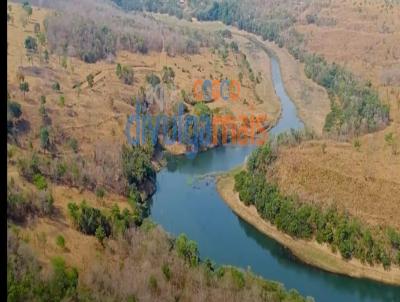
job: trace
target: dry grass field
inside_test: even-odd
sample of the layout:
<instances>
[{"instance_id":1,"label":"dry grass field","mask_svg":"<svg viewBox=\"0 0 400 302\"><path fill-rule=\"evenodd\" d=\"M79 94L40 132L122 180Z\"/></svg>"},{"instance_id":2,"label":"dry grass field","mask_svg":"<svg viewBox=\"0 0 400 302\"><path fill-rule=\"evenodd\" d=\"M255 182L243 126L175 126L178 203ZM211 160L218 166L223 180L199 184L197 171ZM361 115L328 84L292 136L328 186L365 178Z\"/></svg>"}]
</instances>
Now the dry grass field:
<instances>
[{"instance_id":1,"label":"dry grass field","mask_svg":"<svg viewBox=\"0 0 400 302\"><path fill-rule=\"evenodd\" d=\"M371 81L372 85L378 90L382 101L390 106L391 123L386 129L344 142L329 140L307 142L293 148L282 148L274 170L274 175L281 188L288 193L296 195L303 201L311 201L325 205L333 204L374 225L389 225L400 229L399 217L400 213L400 50L400 6L396 3L393 8L386 8L383 1L331 1L327 6L312 5L302 16L303 20L295 29L304 34L305 46L308 51L321 54L331 62L336 62L346 67L362 79ZM307 24L306 15L317 14L321 23ZM324 20L335 20L334 24L323 24Z\"/></svg>"}]
</instances>

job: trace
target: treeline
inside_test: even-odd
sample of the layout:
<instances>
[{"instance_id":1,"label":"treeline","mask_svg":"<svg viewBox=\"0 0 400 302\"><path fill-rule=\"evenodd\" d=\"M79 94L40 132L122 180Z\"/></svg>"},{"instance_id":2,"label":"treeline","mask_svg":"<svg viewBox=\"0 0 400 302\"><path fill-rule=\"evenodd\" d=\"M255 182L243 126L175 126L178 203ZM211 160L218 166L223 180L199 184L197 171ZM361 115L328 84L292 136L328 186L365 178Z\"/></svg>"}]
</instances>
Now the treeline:
<instances>
[{"instance_id":1,"label":"treeline","mask_svg":"<svg viewBox=\"0 0 400 302\"><path fill-rule=\"evenodd\" d=\"M346 213L340 211L333 207L323 209L313 204L301 203L294 198L283 194L276 185L266 178L266 171L276 157L269 144L265 144L252 154L247 163L247 171L242 171L235 175L235 191L239 192L239 198L247 205L254 205L262 218L276 225L278 229L296 238L307 239L315 239L320 243L327 243L335 253L337 249L344 259L356 258L371 265L379 262L387 269L393 263L400 265L400 234L391 228L385 231L372 229Z\"/></svg>"},{"instance_id":2,"label":"treeline","mask_svg":"<svg viewBox=\"0 0 400 302\"><path fill-rule=\"evenodd\" d=\"M125 10L130 11L132 10L137 11L148 11L167 14L177 16L180 20L183 16L183 12L179 4L179 1L173 0L169 0L165 1L161 0L111 0Z\"/></svg>"},{"instance_id":3,"label":"treeline","mask_svg":"<svg viewBox=\"0 0 400 302\"><path fill-rule=\"evenodd\" d=\"M389 107L380 103L378 92L373 89L370 83L361 82L351 73L335 63L329 64L323 57L316 55L307 55L305 58L305 72L306 76L327 89L331 102L331 111L327 116L325 121L324 130L328 132L333 132L339 134L347 134L356 135L377 130L382 128L388 124L389 120Z\"/></svg>"}]
</instances>

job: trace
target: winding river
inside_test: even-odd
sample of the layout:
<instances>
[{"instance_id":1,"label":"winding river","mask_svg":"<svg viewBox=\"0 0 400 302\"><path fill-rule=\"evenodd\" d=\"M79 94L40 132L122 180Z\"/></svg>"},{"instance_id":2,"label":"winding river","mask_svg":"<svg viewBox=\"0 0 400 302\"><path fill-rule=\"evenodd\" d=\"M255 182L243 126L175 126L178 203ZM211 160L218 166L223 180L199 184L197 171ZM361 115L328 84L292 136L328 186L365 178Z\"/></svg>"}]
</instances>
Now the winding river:
<instances>
[{"instance_id":1,"label":"winding river","mask_svg":"<svg viewBox=\"0 0 400 302\"><path fill-rule=\"evenodd\" d=\"M217 192L213 173L229 170L242 163L255 146L224 146L200 154L192 160L185 157L174 157L168 161L168 166L157 175L157 191L153 198L151 209L151 218L171 234L176 235L185 233L198 243L201 257L211 259L218 264L234 265L246 269L250 267L252 271L263 277L281 282L289 289L293 288L298 290L302 295L314 297L315 301L333 302L344 301L400 301L400 287L391 286L363 279L357 279L329 273L302 263L297 260L281 245L269 238L241 219L226 205ZM297 116L296 108L285 91L280 72L279 63L275 58L271 57L271 72L276 93L280 99L282 108L282 115L277 125L271 129L270 133L276 134L291 128L299 128L304 126Z\"/></svg>"}]
</instances>

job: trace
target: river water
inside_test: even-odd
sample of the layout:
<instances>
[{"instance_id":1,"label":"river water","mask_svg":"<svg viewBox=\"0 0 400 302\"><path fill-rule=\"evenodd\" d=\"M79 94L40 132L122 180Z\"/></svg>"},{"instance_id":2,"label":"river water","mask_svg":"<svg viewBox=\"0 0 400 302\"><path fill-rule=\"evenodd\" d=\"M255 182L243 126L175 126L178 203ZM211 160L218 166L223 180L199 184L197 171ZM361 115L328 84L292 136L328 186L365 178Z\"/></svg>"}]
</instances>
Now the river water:
<instances>
[{"instance_id":1,"label":"river water","mask_svg":"<svg viewBox=\"0 0 400 302\"><path fill-rule=\"evenodd\" d=\"M150 217L167 231L175 236L184 233L198 243L201 259L209 258L218 264L234 265L245 269L250 268L255 273L263 277L283 283L287 289L293 288L299 291L302 295L314 297L315 301L333 302L344 301L400 301L400 287L390 286L363 279L357 279L329 273L302 263L297 260L281 245L263 234L237 216L225 203L217 192L213 173L229 170L241 164L255 147L251 146L224 146L199 154L193 160L185 157L175 157L169 160L167 167L157 175L157 191L153 198ZM271 56L271 69L274 87L277 95L280 99L282 108L282 115L277 125L269 133L277 134L292 128L297 129L304 126L297 116L296 107L285 92L278 61Z\"/></svg>"}]
</instances>

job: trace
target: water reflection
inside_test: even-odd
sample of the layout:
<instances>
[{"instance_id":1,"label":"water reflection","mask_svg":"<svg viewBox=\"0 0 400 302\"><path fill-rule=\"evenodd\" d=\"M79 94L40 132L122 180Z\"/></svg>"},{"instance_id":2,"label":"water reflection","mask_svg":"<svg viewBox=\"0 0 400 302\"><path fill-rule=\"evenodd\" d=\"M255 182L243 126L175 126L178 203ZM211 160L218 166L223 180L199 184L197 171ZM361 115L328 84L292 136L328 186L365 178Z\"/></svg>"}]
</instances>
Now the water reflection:
<instances>
[{"instance_id":1,"label":"water reflection","mask_svg":"<svg viewBox=\"0 0 400 302\"><path fill-rule=\"evenodd\" d=\"M201 153L191 160L184 156L167 158L167 167L157 175L157 191L153 198L151 206L151 217L165 229L174 235L184 232L192 239L198 242L202 259L207 257L219 264L229 264L238 266L246 269L249 265L254 272L266 278L282 282L286 288L294 288L304 295L314 297L316 301L332 302L343 301L361 301L365 302L380 301L400 301L400 287L390 286L367 280L351 278L333 274L308 266L300 262L287 250L278 243L259 232L255 228L236 216L220 197L215 188L215 182L209 177L203 178L203 181L198 181L199 177L221 171L227 171L241 164L255 147L251 146L225 146ZM273 59L271 67L275 89L282 102L282 117L271 133L276 134L290 128L298 129L303 126L296 113L296 108L285 92L280 76L279 63Z\"/></svg>"}]
</instances>

